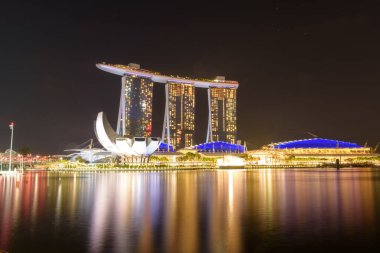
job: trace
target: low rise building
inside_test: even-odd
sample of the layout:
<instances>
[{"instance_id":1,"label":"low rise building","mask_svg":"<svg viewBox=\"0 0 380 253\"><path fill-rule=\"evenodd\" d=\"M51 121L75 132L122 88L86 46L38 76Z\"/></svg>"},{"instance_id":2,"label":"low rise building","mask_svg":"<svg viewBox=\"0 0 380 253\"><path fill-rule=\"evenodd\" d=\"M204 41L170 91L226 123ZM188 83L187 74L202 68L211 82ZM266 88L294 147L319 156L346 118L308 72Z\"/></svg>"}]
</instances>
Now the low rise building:
<instances>
[{"instance_id":1,"label":"low rise building","mask_svg":"<svg viewBox=\"0 0 380 253\"><path fill-rule=\"evenodd\" d=\"M321 138L313 138L311 139L307 139L273 143L265 146L258 150L253 150L248 152L248 159L250 164L265 165L305 165L316 166L336 163L336 160L343 164L361 164L368 163L377 164L377 162L380 158L379 154L375 153L374 150L369 147L361 146L355 143Z\"/></svg>"}]
</instances>

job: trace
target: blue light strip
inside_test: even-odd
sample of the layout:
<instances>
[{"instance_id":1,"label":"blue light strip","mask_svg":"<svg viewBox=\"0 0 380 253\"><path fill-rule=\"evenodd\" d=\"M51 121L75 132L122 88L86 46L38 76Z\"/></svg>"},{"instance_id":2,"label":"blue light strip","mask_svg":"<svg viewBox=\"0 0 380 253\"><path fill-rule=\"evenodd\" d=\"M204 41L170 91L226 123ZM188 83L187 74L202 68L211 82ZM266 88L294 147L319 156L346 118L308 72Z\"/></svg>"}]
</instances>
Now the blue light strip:
<instances>
[{"instance_id":1,"label":"blue light strip","mask_svg":"<svg viewBox=\"0 0 380 253\"><path fill-rule=\"evenodd\" d=\"M161 142L157 151L159 152L175 152L175 151L172 145L169 145L169 151L168 150L168 144L163 142Z\"/></svg>"},{"instance_id":2,"label":"blue light strip","mask_svg":"<svg viewBox=\"0 0 380 253\"><path fill-rule=\"evenodd\" d=\"M355 143L339 141L338 140L334 140L319 138L312 138L314 139L297 140L293 141L283 142L273 144L274 149L283 149L302 148L361 148L363 147Z\"/></svg>"},{"instance_id":3,"label":"blue light strip","mask_svg":"<svg viewBox=\"0 0 380 253\"><path fill-rule=\"evenodd\" d=\"M221 141L216 141L218 142L213 142L205 143L193 146L192 149L196 150L199 152L221 153L244 153L245 149L244 150L244 146L230 143Z\"/></svg>"}]
</instances>

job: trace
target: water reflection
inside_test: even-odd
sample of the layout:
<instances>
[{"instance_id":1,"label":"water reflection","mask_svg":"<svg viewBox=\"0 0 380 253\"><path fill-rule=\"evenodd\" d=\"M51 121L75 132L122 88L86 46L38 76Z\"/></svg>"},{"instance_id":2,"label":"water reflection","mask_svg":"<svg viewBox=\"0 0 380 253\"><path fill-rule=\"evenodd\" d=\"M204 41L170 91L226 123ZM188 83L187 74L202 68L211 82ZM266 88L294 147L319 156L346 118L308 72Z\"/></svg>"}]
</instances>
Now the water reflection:
<instances>
[{"instance_id":1,"label":"water reflection","mask_svg":"<svg viewBox=\"0 0 380 253\"><path fill-rule=\"evenodd\" d=\"M298 249L319 243L327 238L334 239L328 246L332 249L346 239L353 240L344 244L363 243L370 247L370 239L375 238L379 221L379 172L368 169L348 169L337 172L333 170L258 170L250 171L240 170L206 171L151 172L66 174L30 173L16 177L0 177L0 250L10 250L14 252L84 252L240 252L258 250Z\"/></svg>"}]
</instances>

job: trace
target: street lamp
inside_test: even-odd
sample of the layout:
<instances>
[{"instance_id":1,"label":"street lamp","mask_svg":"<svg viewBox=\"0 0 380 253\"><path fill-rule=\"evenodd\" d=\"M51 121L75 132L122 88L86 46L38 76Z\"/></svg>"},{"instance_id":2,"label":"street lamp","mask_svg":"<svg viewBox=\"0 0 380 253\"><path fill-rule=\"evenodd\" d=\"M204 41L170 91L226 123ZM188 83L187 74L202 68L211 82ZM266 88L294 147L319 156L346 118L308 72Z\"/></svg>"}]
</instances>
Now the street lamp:
<instances>
[{"instance_id":1,"label":"street lamp","mask_svg":"<svg viewBox=\"0 0 380 253\"><path fill-rule=\"evenodd\" d=\"M10 122L9 126L11 130L11 138L10 147L9 162L9 166L8 171L12 170L11 169L12 163L12 156L13 140L13 135L15 123L14 122Z\"/></svg>"}]
</instances>

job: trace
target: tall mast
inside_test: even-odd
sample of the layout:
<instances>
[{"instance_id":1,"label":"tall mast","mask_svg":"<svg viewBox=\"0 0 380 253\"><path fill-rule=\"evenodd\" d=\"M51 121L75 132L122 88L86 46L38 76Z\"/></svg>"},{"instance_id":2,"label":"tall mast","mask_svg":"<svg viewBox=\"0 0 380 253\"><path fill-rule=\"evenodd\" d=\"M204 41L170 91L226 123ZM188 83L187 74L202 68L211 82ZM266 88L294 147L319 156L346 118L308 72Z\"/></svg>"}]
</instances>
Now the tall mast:
<instances>
[{"instance_id":1,"label":"tall mast","mask_svg":"<svg viewBox=\"0 0 380 253\"><path fill-rule=\"evenodd\" d=\"M12 166L12 157L13 141L14 125L15 125L14 122L11 122L9 125L9 126L11 130L11 139L10 146L9 161L9 166L8 171L10 171Z\"/></svg>"}]
</instances>

